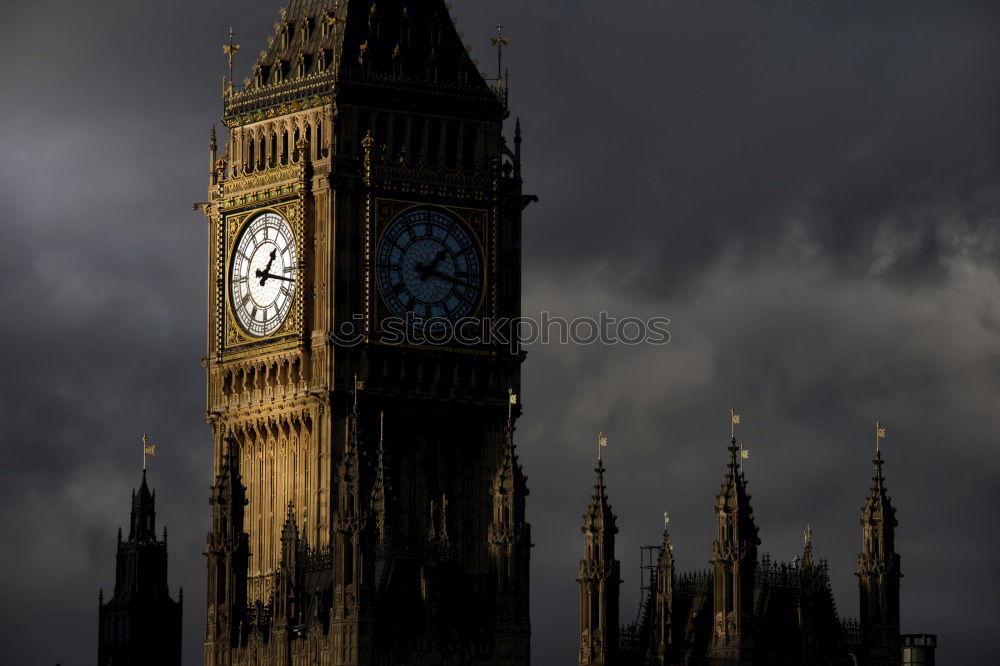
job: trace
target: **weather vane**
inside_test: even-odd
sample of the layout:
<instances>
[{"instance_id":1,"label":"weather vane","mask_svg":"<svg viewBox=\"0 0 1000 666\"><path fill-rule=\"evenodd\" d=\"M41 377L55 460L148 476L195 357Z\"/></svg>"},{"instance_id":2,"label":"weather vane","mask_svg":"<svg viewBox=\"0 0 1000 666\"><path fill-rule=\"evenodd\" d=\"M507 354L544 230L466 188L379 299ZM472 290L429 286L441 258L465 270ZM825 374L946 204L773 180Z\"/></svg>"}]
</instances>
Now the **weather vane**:
<instances>
[{"instance_id":1,"label":"weather vane","mask_svg":"<svg viewBox=\"0 0 1000 666\"><path fill-rule=\"evenodd\" d=\"M598 432L598 460L600 461L602 458L602 448L607 446L607 436L602 432Z\"/></svg>"},{"instance_id":2,"label":"weather vane","mask_svg":"<svg viewBox=\"0 0 1000 666\"><path fill-rule=\"evenodd\" d=\"M157 445L149 443L148 435L145 432L142 437L143 451L143 470L147 470L147 456L155 457Z\"/></svg>"},{"instance_id":3,"label":"weather vane","mask_svg":"<svg viewBox=\"0 0 1000 666\"><path fill-rule=\"evenodd\" d=\"M741 418L739 414L735 412L735 409L731 409L731 437L735 440L735 426L739 424Z\"/></svg>"},{"instance_id":4,"label":"weather vane","mask_svg":"<svg viewBox=\"0 0 1000 666\"><path fill-rule=\"evenodd\" d=\"M512 426L512 418L513 408L517 405L518 401L518 395L514 393L513 388L509 387L508 390L508 427Z\"/></svg>"},{"instance_id":5,"label":"weather vane","mask_svg":"<svg viewBox=\"0 0 1000 666\"><path fill-rule=\"evenodd\" d=\"M886 429L876 420L876 453L880 453L880 441L886 437Z\"/></svg>"}]
</instances>

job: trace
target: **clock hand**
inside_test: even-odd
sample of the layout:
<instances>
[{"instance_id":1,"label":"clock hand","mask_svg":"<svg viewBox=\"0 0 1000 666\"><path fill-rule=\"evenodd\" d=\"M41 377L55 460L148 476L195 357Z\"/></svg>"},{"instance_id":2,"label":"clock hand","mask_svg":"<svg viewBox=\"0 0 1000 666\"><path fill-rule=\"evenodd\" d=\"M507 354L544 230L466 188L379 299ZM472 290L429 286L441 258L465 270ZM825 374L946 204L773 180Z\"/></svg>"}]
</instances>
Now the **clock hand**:
<instances>
[{"instance_id":1,"label":"clock hand","mask_svg":"<svg viewBox=\"0 0 1000 666\"><path fill-rule=\"evenodd\" d=\"M447 250L442 248L436 255L432 262L425 264L419 262L414 266L420 273L421 281L427 281L427 280L435 270L442 260L443 261L447 255Z\"/></svg>"},{"instance_id":2,"label":"clock hand","mask_svg":"<svg viewBox=\"0 0 1000 666\"><path fill-rule=\"evenodd\" d=\"M272 278L289 282L294 282L294 279L269 273L269 272L257 269L256 276L261 278L260 283L261 286L264 286L267 279Z\"/></svg>"},{"instance_id":3,"label":"clock hand","mask_svg":"<svg viewBox=\"0 0 1000 666\"><path fill-rule=\"evenodd\" d=\"M260 286L264 286L268 277L277 277L269 273L271 267L276 257L276 248L270 252L269 260L262 272L261 268L256 270L256 277L261 278L260 282Z\"/></svg>"},{"instance_id":4,"label":"clock hand","mask_svg":"<svg viewBox=\"0 0 1000 666\"><path fill-rule=\"evenodd\" d=\"M441 272L436 270L432 270L428 272L428 277L435 277L459 285L463 286L467 286L466 282L458 279L455 277Z\"/></svg>"}]
</instances>

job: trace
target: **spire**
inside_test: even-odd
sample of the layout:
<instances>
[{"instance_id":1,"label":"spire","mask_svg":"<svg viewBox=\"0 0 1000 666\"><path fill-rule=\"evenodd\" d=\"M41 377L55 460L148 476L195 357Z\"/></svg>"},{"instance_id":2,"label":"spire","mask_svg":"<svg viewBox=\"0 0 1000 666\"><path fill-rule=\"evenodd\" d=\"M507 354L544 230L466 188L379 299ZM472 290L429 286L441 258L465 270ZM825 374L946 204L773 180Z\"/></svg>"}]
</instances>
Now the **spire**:
<instances>
[{"instance_id":1,"label":"spire","mask_svg":"<svg viewBox=\"0 0 1000 666\"><path fill-rule=\"evenodd\" d=\"M743 451L735 436L735 426L740 424L740 415L731 410L731 433L727 471L716 502L717 526L717 537L713 544L712 551L714 598L713 599L714 619L710 659L740 663L748 661L753 633L754 603L754 591L757 547L760 542L741 465Z\"/></svg>"},{"instance_id":2,"label":"spire","mask_svg":"<svg viewBox=\"0 0 1000 666\"><path fill-rule=\"evenodd\" d=\"M296 596L299 580L299 565L298 556L300 542L294 512L294 503L289 502L280 540L281 548L281 559L275 594L275 614L278 625L283 628L287 628L287 624L295 617L297 609Z\"/></svg>"},{"instance_id":3,"label":"spire","mask_svg":"<svg viewBox=\"0 0 1000 666\"><path fill-rule=\"evenodd\" d=\"M518 395L509 387L508 392L508 407L506 424L500 458L493 480L490 493L493 498L493 517L490 528L491 532L491 541L517 538L516 533L525 526L525 499L528 494L527 479L519 462L514 439L514 425L515 411L518 405Z\"/></svg>"},{"instance_id":4,"label":"spire","mask_svg":"<svg viewBox=\"0 0 1000 666\"><path fill-rule=\"evenodd\" d=\"M531 538L530 527L525 518L525 506L528 490L525 476L518 460L514 439L514 418L519 399L511 387L508 391L508 412L499 459L491 487L493 514L488 530L489 549L495 592L494 639L495 649L493 663L504 665L528 663L530 638L529 579Z\"/></svg>"},{"instance_id":5,"label":"spire","mask_svg":"<svg viewBox=\"0 0 1000 666\"><path fill-rule=\"evenodd\" d=\"M660 568L667 566L672 569L673 565L673 546L671 541L669 528L670 520L669 512L663 512L664 522L663 535L660 554L658 562Z\"/></svg>"},{"instance_id":6,"label":"spire","mask_svg":"<svg viewBox=\"0 0 1000 666\"><path fill-rule=\"evenodd\" d=\"M180 664L181 605L170 598L167 573L167 533L164 527L162 541L157 539L155 527L155 493L150 490L144 469L139 487L131 492L131 513L128 540L122 540L122 529L118 533L114 593L105 601L102 591L99 619L98 659L100 663L137 663ZM127 623L132 629L124 633L107 630Z\"/></svg>"},{"instance_id":7,"label":"spire","mask_svg":"<svg viewBox=\"0 0 1000 666\"><path fill-rule=\"evenodd\" d=\"M651 653L653 666L665 666L671 663L671 655L673 608L673 592L675 572L674 568L673 551L669 529L670 518L668 512L663 512L664 520L663 539L657 561L653 594L652 648Z\"/></svg>"},{"instance_id":8,"label":"spire","mask_svg":"<svg viewBox=\"0 0 1000 666\"><path fill-rule=\"evenodd\" d=\"M225 437L221 443L222 451L220 466L211 490L210 503L212 507L212 531L208 534L206 551L208 604L208 615L206 625L206 647L213 645L228 646L230 642L239 640L239 629L246 615L248 569L249 561L249 536L244 530L244 514L247 503L246 491L241 478L238 442L231 437Z\"/></svg>"},{"instance_id":9,"label":"spire","mask_svg":"<svg viewBox=\"0 0 1000 666\"><path fill-rule=\"evenodd\" d=\"M876 522L882 522L892 527L896 527L895 510L887 491L883 471L884 460L880 450L876 450L873 462L874 469L872 479L873 483L866 501L863 512L863 521Z\"/></svg>"},{"instance_id":10,"label":"spire","mask_svg":"<svg viewBox=\"0 0 1000 666\"><path fill-rule=\"evenodd\" d=\"M747 519L752 524L752 509L749 502L750 496L747 491L747 484L741 462L746 451L733 436L728 447L729 459L727 466L727 472L722 485L718 500L717 512L724 508L729 512L738 512L743 518L745 523Z\"/></svg>"},{"instance_id":11,"label":"spire","mask_svg":"<svg viewBox=\"0 0 1000 666\"><path fill-rule=\"evenodd\" d=\"M215 513L217 520L214 529L222 537L229 540L238 539L243 530L244 512L247 502L245 490L241 477L239 455L234 449L238 444L232 437L226 437L223 443L223 454L219 472L216 477L216 482L213 488L210 503L219 508Z\"/></svg>"},{"instance_id":12,"label":"spire","mask_svg":"<svg viewBox=\"0 0 1000 666\"><path fill-rule=\"evenodd\" d=\"M812 529L810 524L807 524L803 533L804 547L801 567L805 569L812 567L814 564L814 560L812 538Z\"/></svg>"},{"instance_id":13,"label":"spire","mask_svg":"<svg viewBox=\"0 0 1000 666\"><path fill-rule=\"evenodd\" d=\"M388 495L389 491L384 454L384 412L379 413L379 442L376 461L375 478L372 494L372 507L376 523L377 552L379 557L385 557L390 547L390 540L388 532Z\"/></svg>"},{"instance_id":14,"label":"spire","mask_svg":"<svg viewBox=\"0 0 1000 666\"><path fill-rule=\"evenodd\" d=\"M887 491L883 471L884 462L879 441L886 437L886 429L876 422L876 448L873 464L874 468L871 487L863 509L860 523L862 528L862 551L859 556L857 573L859 581L860 603L860 618L863 646L866 652L865 663L871 666L887 666L899 663L900 636L899 589L901 575L899 555L894 551L894 533L897 522L893 505Z\"/></svg>"},{"instance_id":15,"label":"spire","mask_svg":"<svg viewBox=\"0 0 1000 666\"><path fill-rule=\"evenodd\" d=\"M525 498L529 493L526 483L527 479L519 462L513 434L514 429L512 419L508 417L500 461L493 479L491 493L494 498L494 505L495 509L493 523L498 524L505 523L510 525L523 524L525 519ZM501 505L505 511L509 512L509 516L504 517L496 512L501 510Z\"/></svg>"},{"instance_id":16,"label":"spire","mask_svg":"<svg viewBox=\"0 0 1000 666\"><path fill-rule=\"evenodd\" d=\"M129 538L130 542L156 542L155 521L155 499L148 486L145 468L142 473L142 478L138 491L133 493Z\"/></svg>"},{"instance_id":17,"label":"spire","mask_svg":"<svg viewBox=\"0 0 1000 666\"><path fill-rule=\"evenodd\" d=\"M615 537L617 533L616 518L609 504L605 485L603 460L599 457L597 463L593 498L585 516L582 529L585 543L585 557L580 563L578 581L581 586L581 635L580 666L604 666L614 660L618 645L618 624L620 573L620 564L615 558Z\"/></svg>"},{"instance_id":18,"label":"spire","mask_svg":"<svg viewBox=\"0 0 1000 666\"><path fill-rule=\"evenodd\" d=\"M522 176L521 169L522 143L523 141L521 123L519 116L515 122L514 142L515 146L513 162L514 166L514 175L516 180L520 181Z\"/></svg>"},{"instance_id":19,"label":"spire","mask_svg":"<svg viewBox=\"0 0 1000 666\"><path fill-rule=\"evenodd\" d=\"M281 535L281 540L282 544L295 544L298 540L298 532L296 522L293 502L289 502L287 506L286 515Z\"/></svg>"},{"instance_id":20,"label":"spire","mask_svg":"<svg viewBox=\"0 0 1000 666\"><path fill-rule=\"evenodd\" d=\"M335 520L340 529L355 531L360 529L364 517L367 513L367 506L362 506L361 480L360 449L358 394L359 389L363 388L363 383L355 377L355 384L351 412L347 420L347 429L344 448L338 471L339 481L339 500Z\"/></svg>"},{"instance_id":21,"label":"spire","mask_svg":"<svg viewBox=\"0 0 1000 666\"><path fill-rule=\"evenodd\" d=\"M608 534L617 534L616 519L608 500L604 477L606 469L600 457L594 470L596 475L592 500L587 513L584 517L584 532Z\"/></svg>"}]
</instances>

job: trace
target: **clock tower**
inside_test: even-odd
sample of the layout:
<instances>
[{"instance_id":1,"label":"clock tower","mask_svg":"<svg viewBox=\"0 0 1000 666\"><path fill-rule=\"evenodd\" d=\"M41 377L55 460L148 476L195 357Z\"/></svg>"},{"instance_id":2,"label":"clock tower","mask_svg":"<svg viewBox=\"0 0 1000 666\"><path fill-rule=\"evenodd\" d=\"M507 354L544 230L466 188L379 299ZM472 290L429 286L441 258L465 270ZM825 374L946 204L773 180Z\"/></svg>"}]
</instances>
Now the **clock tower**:
<instances>
[{"instance_id":1,"label":"clock tower","mask_svg":"<svg viewBox=\"0 0 1000 666\"><path fill-rule=\"evenodd\" d=\"M290 0L242 87L227 82L224 93L225 140L220 148L212 131L209 200L200 206L208 220L208 289L207 414L214 440L213 530L208 539L207 664L527 664L529 659L528 572L530 536L523 509L527 489L512 443L523 354L501 322L520 316L521 212L533 198L522 194L519 123L510 145L503 134L508 115L506 77L486 81L476 68L442 0Z\"/></svg>"}]
</instances>

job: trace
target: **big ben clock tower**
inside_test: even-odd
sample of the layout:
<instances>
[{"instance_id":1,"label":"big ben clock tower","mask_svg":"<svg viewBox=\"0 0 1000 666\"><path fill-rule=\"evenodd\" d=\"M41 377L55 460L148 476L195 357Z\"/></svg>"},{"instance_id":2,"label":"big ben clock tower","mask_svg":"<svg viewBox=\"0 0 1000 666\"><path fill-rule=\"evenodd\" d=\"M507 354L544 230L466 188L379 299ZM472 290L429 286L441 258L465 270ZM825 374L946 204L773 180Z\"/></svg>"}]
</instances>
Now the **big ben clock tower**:
<instances>
[{"instance_id":1,"label":"big ben clock tower","mask_svg":"<svg viewBox=\"0 0 1000 666\"><path fill-rule=\"evenodd\" d=\"M529 663L528 572L530 533L524 510L527 489L514 446L522 352L496 333L498 322L519 317L521 212L532 198L521 193L519 126L510 147L502 134L508 106L505 80L484 81L462 42L443 0L290 0L242 87L226 86L224 120L228 136L220 151L213 132L209 197L204 205L209 233L207 413L214 437L213 527L207 541L208 589L205 664L525 664Z\"/></svg>"}]
</instances>

